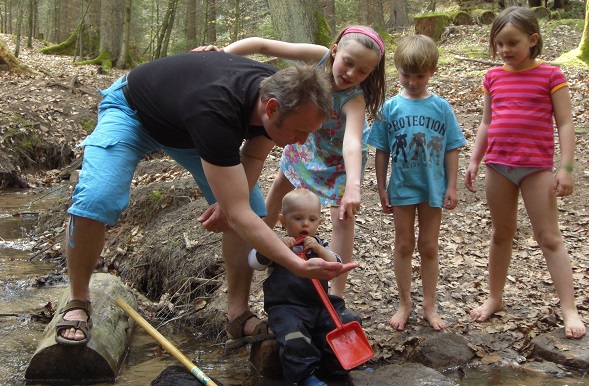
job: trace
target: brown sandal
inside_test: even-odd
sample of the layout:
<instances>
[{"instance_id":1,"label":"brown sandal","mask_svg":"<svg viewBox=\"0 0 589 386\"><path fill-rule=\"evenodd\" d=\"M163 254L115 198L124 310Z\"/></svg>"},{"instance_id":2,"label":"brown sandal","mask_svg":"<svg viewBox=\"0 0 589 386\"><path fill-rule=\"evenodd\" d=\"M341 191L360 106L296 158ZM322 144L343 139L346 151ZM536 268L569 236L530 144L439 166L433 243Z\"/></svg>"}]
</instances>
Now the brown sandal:
<instances>
[{"instance_id":1,"label":"brown sandal","mask_svg":"<svg viewBox=\"0 0 589 386\"><path fill-rule=\"evenodd\" d=\"M228 339L225 344L225 349L229 350L239 348L248 344L261 341L275 338L275 335L270 333L268 323L267 321L260 321L255 327L252 335L245 335L244 330L247 320L258 317L249 310L236 317L232 322L228 322L225 329L228 335Z\"/></svg>"},{"instance_id":2,"label":"brown sandal","mask_svg":"<svg viewBox=\"0 0 589 386\"><path fill-rule=\"evenodd\" d=\"M90 330L92 328L93 324L91 317L91 301L71 300L66 304L64 308L59 311L60 318L56 324L56 334L55 338L56 342L66 345L86 345L89 341L91 337ZM79 340L67 339L60 334L61 330L73 328L76 330L80 330L85 335L84 339ZM63 318L67 312L77 309L80 309L84 311L88 317L86 321L80 320L70 320Z\"/></svg>"}]
</instances>

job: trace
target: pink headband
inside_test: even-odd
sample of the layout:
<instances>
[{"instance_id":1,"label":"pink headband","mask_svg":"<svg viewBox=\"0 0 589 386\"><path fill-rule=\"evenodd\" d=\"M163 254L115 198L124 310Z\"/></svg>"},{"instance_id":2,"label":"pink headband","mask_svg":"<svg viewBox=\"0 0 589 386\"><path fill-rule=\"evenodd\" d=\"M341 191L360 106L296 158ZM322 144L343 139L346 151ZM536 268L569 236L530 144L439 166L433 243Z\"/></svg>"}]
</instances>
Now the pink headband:
<instances>
[{"instance_id":1,"label":"pink headband","mask_svg":"<svg viewBox=\"0 0 589 386\"><path fill-rule=\"evenodd\" d=\"M381 53L381 57L384 55L385 51L384 45L380 37L376 33L371 30L361 26L355 26L347 28L342 34L342 37L350 33L359 33L367 36L374 40L378 45L380 49Z\"/></svg>"}]
</instances>

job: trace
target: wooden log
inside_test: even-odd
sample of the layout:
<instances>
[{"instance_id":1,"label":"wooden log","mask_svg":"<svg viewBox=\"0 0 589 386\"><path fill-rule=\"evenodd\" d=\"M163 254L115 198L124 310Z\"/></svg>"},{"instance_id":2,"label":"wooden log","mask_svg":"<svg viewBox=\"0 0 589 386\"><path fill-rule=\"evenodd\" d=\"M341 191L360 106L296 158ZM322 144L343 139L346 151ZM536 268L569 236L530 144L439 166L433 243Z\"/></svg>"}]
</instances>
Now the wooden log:
<instances>
[{"instance_id":1,"label":"wooden log","mask_svg":"<svg viewBox=\"0 0 589 386\"><path fill-rule=\"evenodd\" d=\"M421 15L414 16L415 34L422 34L430 37L437 42L440 38L445 28L450 25L450 20L448 15L442 14L425 14Z\"/></svg>"},{"instance_id":2,"label":"wooden log","mask_svg":"<svg viewBox=\"0 0 589 386\"><path fill-rule=\"evenodd\" d=\"M113 275L105 273L97 273L92 276L90 291L91 289L93 327L91 331L91 339L87 345L75 346L68 346L57 343L55 339L55 326L59 318L57 311L51 322L47 325L42 338L30 362L25 374L26 384L66 385L77 384L113 383L121 367L132 338L135 322L120 309L115 303L115 298L122 297L133 309L137 309L137 301L129 288L125 286L119 278ZM57 309L61 309L65 306L70 291L68 287L60 297Z\"/></svg>"},{"instance_id":3,"label":"wooden log","mask_svg":"<svg viewBox=\"0 0 589 386\"><path fill-rule=\"evenodd\" d=\"M485 25L489 25L492 24L496 16L496 15L493 11L482 9L474 9L476 10L472 10L471 14L475 21L479 24Z\"/></svg>"},{"instance_id":4,"label":"wooden log","mask_svg":"<svg viewBox=\"0 0 589 386\"><path fill-rule=\"evenodd\" d=\"M454 11L456 12L452 12L448 15L451 21L454 25L470 25L474 24L474 20L472 16L468 13L464 11Z\"/></svg>"}]
</instances>

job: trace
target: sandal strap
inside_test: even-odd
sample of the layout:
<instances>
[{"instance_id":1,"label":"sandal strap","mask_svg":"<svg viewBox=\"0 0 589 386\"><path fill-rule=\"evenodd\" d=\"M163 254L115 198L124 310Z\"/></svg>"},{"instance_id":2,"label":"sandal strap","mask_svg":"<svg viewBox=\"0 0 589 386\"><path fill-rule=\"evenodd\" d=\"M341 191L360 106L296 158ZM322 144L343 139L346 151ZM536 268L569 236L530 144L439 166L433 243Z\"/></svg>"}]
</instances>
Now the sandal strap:
<instances>
[{"instance_id":1,"label":"sandal strap","mask_svg":"<svg viewBox=\"0 0 589 386\"><path fill-rule=\"evenodd\" d=\"M245 337L244 329L247 321L252 318L258 318L255 314L249 310L247 310L237 317L232 321L227 323L225 328L227 333L229 334L232 339L239 339Z\"/></svg>"},{"instance_id":2,"label":"sandal strap","mask_svg":"<svg viewBox=\"0 0 589 386\"><path fill-rule=\"evenodd\" d=\"M64 314L70 311L80 309L84 311L89 319L90 319L92 311L91 302L89 301L75 300L71 300L66 303L66 305L60 310L59 314Z\"/></svg>"}]
</instances>

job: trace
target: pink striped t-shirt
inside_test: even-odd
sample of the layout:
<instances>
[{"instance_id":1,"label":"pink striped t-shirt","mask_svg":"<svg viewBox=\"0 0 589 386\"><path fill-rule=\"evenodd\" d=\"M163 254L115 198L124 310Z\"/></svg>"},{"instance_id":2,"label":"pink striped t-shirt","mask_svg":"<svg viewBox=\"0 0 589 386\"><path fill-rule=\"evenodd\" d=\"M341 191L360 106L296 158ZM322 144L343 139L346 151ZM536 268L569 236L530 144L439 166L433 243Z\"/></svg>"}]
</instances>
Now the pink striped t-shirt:
<instances>
[{"instance_id":1,"label":"pink striped t-shirt","mask_svg":"<svg viewBox=\"0 0 589 386\"><path fill-rule=\"evenodd\" d=\"M560 88L568 86L567 80L561 70L557 67L541 62L535 66L529 69L518 71L505 70L504 66L490 69L484 77L483 88L484 92L490 95L492 116L488 132L485 163L494 163L517 167L529 167L552 168L554 153L554 135L553 108L550 95Z\"/></svg>"}]
</instances>

